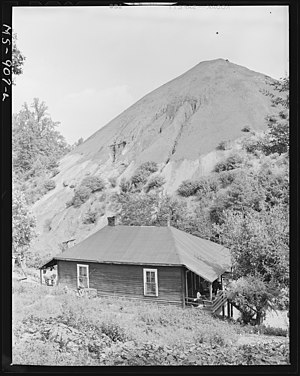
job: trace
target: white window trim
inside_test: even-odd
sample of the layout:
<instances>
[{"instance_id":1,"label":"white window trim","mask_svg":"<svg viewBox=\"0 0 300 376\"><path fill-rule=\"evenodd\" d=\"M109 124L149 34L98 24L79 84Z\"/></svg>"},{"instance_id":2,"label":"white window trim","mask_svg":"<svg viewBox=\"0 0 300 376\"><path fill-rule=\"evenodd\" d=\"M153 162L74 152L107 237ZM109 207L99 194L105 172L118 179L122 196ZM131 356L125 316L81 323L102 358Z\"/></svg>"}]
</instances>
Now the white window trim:
<instances>
[{"instance_id":1,"label":"white window trim","mask_svg":"<svg viewBox=\"0 0 300 376\"><path fill-rule=\"evenodd\" d=\"M81 267L85 267L87 270L87 285L89 289L89 265L83 264L77 264L77 288L79 288L79 268Z\"/></svg>"},{"instance_id":2,"label":"white window trim","mask_svg":"<svg viewBox=\"0 0 300 376\"><path fill-rule=\"evenodd\" d=\"M153 296L155 295L150 294L146 294L146 273L149 272L154 272L155 274L155 285L156 287L155 296L159 296L158 295L158 274L157 269L154 269L144 268L143 271L144 290L144 295L147 296Z\"/></svg>"}]
</instances>

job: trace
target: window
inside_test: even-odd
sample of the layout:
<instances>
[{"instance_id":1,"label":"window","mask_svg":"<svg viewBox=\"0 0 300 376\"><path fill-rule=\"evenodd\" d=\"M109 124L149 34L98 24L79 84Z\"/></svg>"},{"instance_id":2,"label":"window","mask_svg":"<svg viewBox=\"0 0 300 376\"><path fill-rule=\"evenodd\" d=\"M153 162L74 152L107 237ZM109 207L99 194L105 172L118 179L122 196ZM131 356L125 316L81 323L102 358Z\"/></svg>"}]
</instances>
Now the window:
<instances>
[{"instance_id":1,"label":"window","mask_svg":"<svg viewBox=\"0 0 300 376\"><path fill-rule=\"evenodd\" d=\"M144 295L149 296L158 296L158 286L157 269L143 269L144 277Z\"/></svg>"},{"instance_id":2,"label":"window","mask_svg":"<svg viewBox=\"0 0 300 376\"><path fill-rule=\"evenodd\" d=\"M77 264L77 287L80 288L89 288L89 267L90 266L86 265Z\"/></svg>"}]
</instances>

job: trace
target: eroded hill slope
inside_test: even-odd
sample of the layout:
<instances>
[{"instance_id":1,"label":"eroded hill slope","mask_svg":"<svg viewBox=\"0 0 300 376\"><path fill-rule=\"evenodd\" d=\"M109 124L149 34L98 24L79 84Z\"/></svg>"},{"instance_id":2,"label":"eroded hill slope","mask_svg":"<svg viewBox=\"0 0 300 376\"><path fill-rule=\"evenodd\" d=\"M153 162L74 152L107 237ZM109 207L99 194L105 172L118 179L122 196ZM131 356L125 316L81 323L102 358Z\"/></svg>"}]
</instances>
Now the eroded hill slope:
<instances>
[{"instance_id":1,"label":"eroded hill slope","mask_svg":"<svg viewBox=\"0 0 300 376\"><path fill-rule=\"evenodd\" d=\"M262 130L266 128L265 117L273 112L271 98L265 93L272 92L272 78L237 65L223 59L202 62L187 72L148 94L95 133L61 160L59 168L60 172L55 178L56 188L43 197L34 205L33 209L37 217L39 235L33 247L43 253L59 253L58 244L74 237L79 241L106 224L105 212L96 225L91 226L82 224L82 218L87 208L88 203L79 208L66 207L66 203L73 195L74 189L86 175L98 175L106 180L115 176L118 182L123 177L131 176L136 167L147 161L158 162L161 174L166 178L165 190L170 193L174 193L181 182L189 178L195 178L210 173L217 162L224 157L227 151L216 150L221 141L234 141L243 135L241 129L247 126L254 130ZM105 195L103 207L108 208L109 194ZM45 227L46 222L51 225ZM97 193L93 199L97 199Z\"/></svg>"}]
</instances>

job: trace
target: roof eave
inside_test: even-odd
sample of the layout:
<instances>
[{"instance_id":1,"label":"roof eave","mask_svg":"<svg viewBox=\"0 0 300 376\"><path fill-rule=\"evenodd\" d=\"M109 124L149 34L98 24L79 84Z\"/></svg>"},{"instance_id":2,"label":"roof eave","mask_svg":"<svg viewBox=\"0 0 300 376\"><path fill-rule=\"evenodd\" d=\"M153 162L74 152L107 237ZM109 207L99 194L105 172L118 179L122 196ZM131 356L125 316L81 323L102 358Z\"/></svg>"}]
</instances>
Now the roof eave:
<instances>
[{"instance_id":1,"label":"roof eave","mask_svg":"<svg viewBox=\"0 0 300 376\"><path fill-rule=\"evenodd\" d=\"M54 259L57 261L68 261L72 262L91 263L106 264L127 265L149 265L166 266L170 266L174 267L177 266L181 267L186 265L183 264L166 263L148 262L128 262L122 261L124 262L112 261L102 260L84 259L68 258L60 257L56 257L52 259Z\"/></svg>"}]
</instances>

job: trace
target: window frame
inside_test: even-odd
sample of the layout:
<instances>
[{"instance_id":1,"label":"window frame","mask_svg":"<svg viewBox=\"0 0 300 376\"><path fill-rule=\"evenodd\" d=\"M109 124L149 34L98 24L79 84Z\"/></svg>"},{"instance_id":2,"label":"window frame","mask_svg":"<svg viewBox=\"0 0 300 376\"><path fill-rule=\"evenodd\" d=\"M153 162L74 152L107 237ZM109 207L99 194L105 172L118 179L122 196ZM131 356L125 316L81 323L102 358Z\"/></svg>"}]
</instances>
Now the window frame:
<instances>
[{"instance_id":1,"label":"window frame","mask_svg":"<svg viewBox=\"0 0 300 376\"><path fill-rule=\"evenodd\" d=\"M158 297L158 271L157 269L147 268L143 268L143 276L144 292L144 296ZM155 295L153 294L147 293L147 286L146 288L147 280L147 272L154 272L155 278Z\"/></svg>"},{"instance_id":2,"label":"window frame","mask_svg":"<svg viewBox=\"0 0 300 376\"><path fill-rule=\"evenodd\" d=\"M77 264L77 288L79 288L79 281L80 273L79 275L80 267L82 267L86 268L87 272L87 288L89 288L89 265L87 264Z\"/></svg>"}]
</instances>

